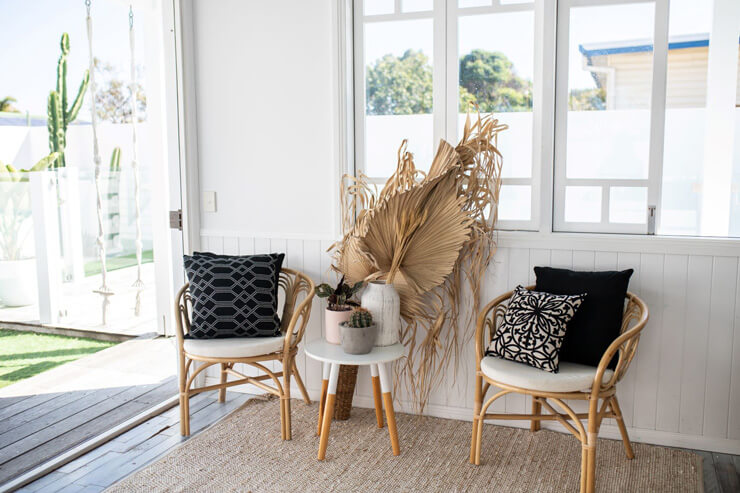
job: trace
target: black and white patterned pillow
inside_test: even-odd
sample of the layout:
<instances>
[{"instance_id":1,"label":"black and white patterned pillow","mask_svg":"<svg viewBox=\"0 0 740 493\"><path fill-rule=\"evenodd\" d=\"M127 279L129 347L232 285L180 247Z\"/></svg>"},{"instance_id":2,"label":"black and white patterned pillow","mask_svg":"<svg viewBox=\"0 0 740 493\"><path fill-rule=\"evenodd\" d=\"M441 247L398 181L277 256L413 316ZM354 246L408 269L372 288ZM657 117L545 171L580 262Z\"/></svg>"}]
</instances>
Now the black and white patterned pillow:
<instances>
[{"instance_id":1,"label":"black and white patterned pillow","mask_svg":"<svg viewBox=\"0 0 740 493\"><path fill-rule=\"evenodd\" d=\"M486 354L529 365L549 372L558 373L559 351L566 333L566 325L573 317L587 295L556 295L544 292L530 291L519 285L515 290L504 315L502 323L492 340Z\"/></svg>"},{"instance_id":2,"label":"black and white patterned pillow","mask_svg":"<svg viewBox=\"0 0 740 493\"><path fill-rule=\"evenodd\" d=\"M238 337L272 337L280 335L280 320L277 312L278 302L278 282L284 254L273 254L242 256L228 256L196 252L191 256L184 256L184 263L190 285L189 289L193 302L191 321L190 337L204 339Z\"/></svg>"}]
</instances>

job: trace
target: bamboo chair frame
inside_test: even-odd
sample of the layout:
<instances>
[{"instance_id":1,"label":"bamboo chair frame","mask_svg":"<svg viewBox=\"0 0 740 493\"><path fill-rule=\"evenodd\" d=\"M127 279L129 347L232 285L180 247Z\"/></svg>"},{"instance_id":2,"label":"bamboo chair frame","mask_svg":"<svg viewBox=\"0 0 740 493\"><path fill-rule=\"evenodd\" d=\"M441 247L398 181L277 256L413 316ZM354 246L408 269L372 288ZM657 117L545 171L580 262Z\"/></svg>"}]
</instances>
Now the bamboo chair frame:
<instances>
[{"instance_id":1,"label":"bamboo chair frame","mask_svg":"<svg viewBox=\"0 0 740 493\"><path fill-rule=\"evenodd\" d=\"M189 283L184 285L177 294L175 303L176 319L176 332L179 357L179 385L181 436L188 436L190 432L189 398L199 393L219 389L218 402L225 402L226 388L237 385L250 384L280 398L281 435L283 440L290 440L292 436L291 426L290 383L291 376L295 376L296 383L306 403L312 404L295 363L295 356L309 320L315 289L313 281L303 273L283 267L279 277L279 288L284 294L284 303L281 320L281 331L285 336L282 350L267 354L240 358L226 358L208 357L186 352L184 348L185 335L190 332L190 315L192 307L192 299L188 289ZM193 380L208 367L220 364L220 383L192 389ZM258 369L265 374L256 376L248 376L236 371L233 366L238 363L242 363ZM270 361L278 361L282 363L282 371L276 372L266 367L264 363ZM204 363L190 373L194 361ZM272 380L274 387L264 383L265 380ZM229 374L238 379L228 382Z\"/></svg>"},{"instance_id":2,"label":"bamboo chair frame","mask_svg":"<svg viewBox=\"0 0 740 493\"><path fill-rule=\"evenodd\" d=\"M634 459L634 454L616 395L616 385L624 376L636 352L640 335L648 319L648 309L645 303L631 292L626 294L626 306L619 336L606 350L599 363L591 389L578 392L546 392L516 387L495 381L482 373L480 363L490 342L502 323L508 302L513 294L512 290L496 298L483 308L478 318L475 338L476 354L476 370L474 411L470 452L470 463L480 465L483 422L487 419L516 420L531 420L530 431L539 431L541 420L558 421L582 443L580 493L593 493L595 488L596 447L599 428L603 418L614 418L617 422L628 459ZM493 402L510 392L532 396L532 414L508 414L486 413ZM565 403L565 399L586 400L589 405L588 413L576 413ZM601 381L614 354L618 354L618 360L613 375L605 384ZM483 404L483 399L492 385L501 389ZM553 407L550 402L554 403L558 408ZM548 414L542 413L544 408ZM534 286L526 288L532 290Z\"/></svg>"}]
</instances>

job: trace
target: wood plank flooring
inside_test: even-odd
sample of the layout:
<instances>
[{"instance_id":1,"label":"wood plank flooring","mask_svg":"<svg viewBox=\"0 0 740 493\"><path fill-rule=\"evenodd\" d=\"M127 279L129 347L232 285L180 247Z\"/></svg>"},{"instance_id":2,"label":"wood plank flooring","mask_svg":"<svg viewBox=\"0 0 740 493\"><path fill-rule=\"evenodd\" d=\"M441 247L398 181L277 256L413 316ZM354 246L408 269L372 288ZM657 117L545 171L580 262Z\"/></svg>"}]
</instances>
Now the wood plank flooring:
<instances>
[{"instance_id":1,"label":"wood plank flooring","mask_svg":"<svg viewBox=\"0 0 740 493\"><path fill-rule=\"evenodd\" d=\"M179 405L145 422L103 445L22 488L17 491L42 493L63 492L99 492L142 467L154 461L188 439L180 436L179 421ZM248 400L251 396L247 394L229 392L225 403L217 403L217 392L204 392L191 398L190 410L191 414L191 437L227 415Z\"/></svg>"},{"instance_id":2,"label":"wood plank flooring","mask_svg":"<svg viewBox=\"0 0 740 493\"><path fill-rule=\"evenodd\" d=\"M168 411L145 422L124 434L19 490L20 492L59 493L75 492L94 493L102 491L121 479L161 457L187 439L179 436L179 406ZM703 457L703 476L706 493L735 493L740 491L740 456L693 450L689 450ZM247 394L228 392L226 402L221 404L216 401L216 392L206 392L191 398L191 438L239 407L251 396Z\"/></svg>"},{"instance_id":3,"label":"wood plank flooring","mask_svg":"<svg viewBox=\"0 0 740 493\"><path fill-rule=\"evenodd\" d=\"M111 428L177 394L176 377L171 376L157 383L127 386L119 386L11 397L0 397L0 485L43 463L57 455Z\"/></svg>"}]
</instances>

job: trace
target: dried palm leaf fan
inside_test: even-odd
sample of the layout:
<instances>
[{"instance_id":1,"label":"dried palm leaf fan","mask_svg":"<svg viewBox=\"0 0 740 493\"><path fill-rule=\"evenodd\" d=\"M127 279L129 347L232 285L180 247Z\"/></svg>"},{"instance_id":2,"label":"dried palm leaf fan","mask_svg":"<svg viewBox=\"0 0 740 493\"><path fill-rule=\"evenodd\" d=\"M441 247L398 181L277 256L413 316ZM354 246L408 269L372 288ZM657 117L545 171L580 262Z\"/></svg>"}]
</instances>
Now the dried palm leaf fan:
<instances>
[{"instance_id":1,"label":"dried palm leaf fan","mask_svg":"<svg viewBox=\"0 0 740 493\"><path fill-rule=\"evenodd\" d=\"M352 282L381 279L393 284L401 297L401 315L405 323L400 340L407 348L407 355L399 372L419 411L423 411L432 390L450 364L456 369L462 343L470 339L473 321L479 309L480 284L495 249L493 234L501 181L502 156L497 149L497 133L508 128L490 115L475 118L467 117L462 138L457 148L442 140L427 174L415 168L412 154L407 151L405 139L399 149L397 169L380 191L371 189L366 176L352 177L346 175L341 187L344 237L330 248L334 250L334 268ZM465 282L473 302L468 307L462 307Z\"/></svg>"}]
</instances>

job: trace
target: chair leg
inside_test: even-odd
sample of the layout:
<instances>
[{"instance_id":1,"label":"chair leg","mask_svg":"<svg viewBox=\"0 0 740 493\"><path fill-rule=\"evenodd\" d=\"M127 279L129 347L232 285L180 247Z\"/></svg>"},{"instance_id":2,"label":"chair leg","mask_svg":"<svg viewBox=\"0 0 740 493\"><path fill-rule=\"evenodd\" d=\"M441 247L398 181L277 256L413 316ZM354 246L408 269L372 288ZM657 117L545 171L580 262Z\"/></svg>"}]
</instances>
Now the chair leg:
<instances>
[{"instance_id":1,"label":"chair leg","mask_svg":"<svg viewBox=\"0 0 740 493\"><path fill-rule=\"evenodd\" d=\"M311 400L296 366L295 359L292 364L292 371L295 378L297 384L305 402L309 405L311 404Z\"/></svg>"},{"instance_id":2,"label":"chair leg","mask_svg":"<svg viewBox=\"0 0 740 493\"><path fill-rule=\"evenodd\" d=\"M595 493L595 487L596 451L598 434L600 423L598 416L598 398L589 400L589 411L587 431L587 441L584 452L587 454L586 466L586 476L585 487L586 493Z\"/></svg>"},{"instance_id":3,"label":"chair leg","mask_svg":"<svg viewBox=\"0 0 740 493\"><path fill-rule=\"evenodd\" d=\"M476 376L475 386L474 409L471 440L469 462L472 464L476 464L476 458L480 456L477 452L478 447L477 444L478 428L480 425L480 421L479 417L482 404L482 377Z\"/></svg>"},{"instance_id":4,"label":"chair leg","mask_svg":"<svg viewBox=\"0 0 740 493\"><path fill-rule=\"evenodd\" d=\"M292 360L291 363L283 363L283 388L284 386L283 392L284 396L280 399L283 401L285 430L283 440L292 440L291 413L291 405L290 401L291 395L290 382L291 378Z\"/></svg>"},{"instance_id":5,"label":"chair leg","mask_svg":"<svg viewBox=\"0 0 740 493\"><path fill-rule=\"evenodd\" d=\"M631 460L634 458L634 454L625 424L624 423L623 416L617 400L617 396L613 396L610 402L610 406L612 410L616 416L615 420L616 419L624 445L627 458Z\"/></svg>"},{"instance_id":6,"label":"chair leg","mask_svg":"<svg viewBox=\"0 0 740 493\"><path fill-rule=\"evenodd\" d=\"M222 385L226 383L228 375L226 371L229 366L225 362L220 364L221 369L220 380L220 384ZM222 403L225 402L226 392L226 388L221 388L218 392L218 402Z\"/></svg>"},{"instance_id":7,"label":"chair leg","mask_svg":"<svg viewBox=\"0 0 740 493\"><path fill-rule=\"evenodd\" d=\"M536 397L532 397L532 415L541 415L541 401ZM541 420L531 420L530 429L533 432L539 431L541 428Z\"/></svg>"},{"instance_id":8,"label":"chair leg","mask_svg":"<svg viewBox=\"0 0 740 493\"><path fill-rule=\"evenodd\" d=\"M187 379L185 355L181 352L178 356L179 362L179 396L180 418L180 426L181 436L189 436L190 432L189 398L188 388L186 388L187 383Z\"/></svg>"}]
</instances>

